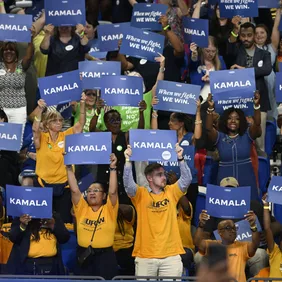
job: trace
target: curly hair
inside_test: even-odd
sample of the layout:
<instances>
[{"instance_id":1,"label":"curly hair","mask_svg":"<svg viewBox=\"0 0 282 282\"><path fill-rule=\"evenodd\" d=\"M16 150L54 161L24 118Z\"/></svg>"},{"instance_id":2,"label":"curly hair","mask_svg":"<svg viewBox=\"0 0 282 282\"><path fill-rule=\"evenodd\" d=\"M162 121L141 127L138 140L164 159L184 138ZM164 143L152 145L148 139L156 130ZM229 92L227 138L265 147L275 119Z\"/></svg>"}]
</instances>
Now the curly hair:
<instances>
[{"instance_id":1,"label":"curly hair","mask_svg":"<svg viewBox=\"0 0 282 282\"><path fill-rule=\"evenodd\" d=\"M241 110L233 107L224 111L223 115L220 117L219 124L219 131L224 132L222 133L228 134L230 130L228 129L227 125L227 121L231 113L235 112L238 114L239 118L239 128L238 132L240 136L244 135L248 127L248 125L244 112Z\"/></svg>"}]
</instances>

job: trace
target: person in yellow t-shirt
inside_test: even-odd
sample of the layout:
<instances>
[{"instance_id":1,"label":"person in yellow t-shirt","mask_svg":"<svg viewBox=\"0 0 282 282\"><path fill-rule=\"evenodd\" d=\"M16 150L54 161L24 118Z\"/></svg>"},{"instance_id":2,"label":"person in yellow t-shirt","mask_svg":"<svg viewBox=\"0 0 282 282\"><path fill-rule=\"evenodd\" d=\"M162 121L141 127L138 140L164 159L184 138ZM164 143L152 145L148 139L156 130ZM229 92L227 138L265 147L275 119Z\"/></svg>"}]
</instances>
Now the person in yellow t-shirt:
<instances>
[{"instance_id":1,"label":"person in yellow t-shirt","mask_svg":"<svg viewBox=\"0 0 282 282\"><path fill-rule=\"evenodd\" d=\"M264 218L263 216L265 234L267 245L269 257L270 271L269 277L282 278L282 234L280 235L279 244L279 245L275 243L273 236L273 234L270 227L271 220L270 219L270 213L269 204L266 200L266 195L265 195L262 200L263 200L264 208Z\"/></svg>"},{"instance_id":2,"label":"person in yellow t-shirt","mask_svg":"<svg viewBox=\"0 0 282 282\"><path fill-rule=\"evenodd\" d=\"M237 281L242 282L246 281L245 269L247 260L255 255L256 251L259 246L260 242L260 235L257 228L256 223L256 216L253 211L249 211L245 216L245 220L248 220L252 234L252 242L245 242L235 241L237 235L237 231L235 223L231 220L225 220L220 222L217 229L220 236L222 240L207 240L203 239L203 229L206 223L210 216L208 215L206 210L202 210L202 211L199 217L199 224L194 237L200 238L198 246L197 246L201 255L208 256L208 248L210 244L222 244L227 247L227 251L228 269L230 276L236 279Z\"/></svg>"},{"instance_id":3,"label":"person in yellow t-shirt","mask_svg":"<svg viewBox=\"0 0 282 282\"><path fill-rule=\"evenodd\" d=\"M117 222L118 208L118 203L117 160L115 154L110 154L110 165L109 169L110 173L108 196L107 198L105 187L100 183L93 183L87 190L87 196L85 200L83 195L80 191L73 170L72 166L67 166L67 176L70 187L74 213L76 220L77 239L78 243L77 256L80 267L80 275L89 276L100 276L110 281L117 273L117 263L115 254L113 250L114 236ZM106 203L103 202L107 199Z\"/></svg>"},{"instance_id":4,"label":"person in yellow t-shirt","mask_svg":"<svg viewBox=\"0 0 282 282\"><path fill-rule=\"evenodd\" d=\"M9 274L28 275L63 275L65 273L60 250L60 245L65 243L69 240L70 235L58 213L53 213L53 217L50 219L32 219L29 215L25 214L19 218L15 218L12 223L11 229L9 233L9 238L14 244L7 263L7 269Z\"/></svg>"},{"instance_id":5,"label":"person in yellow t-shirt","mask_svg":"<svg viewBox=\"0 0 282 282\"><path fill-rule=\"evenodd\" d=\"M134 226L136 217L135 214L135 210L132 205L128 205L120 204L118 213L117 224L115 233L113 249L114 249L119 267L119 275L129 275L134 276L135 272L135 268L134 259L132 256L133 249L134 235Z\"/></svg>"},{"instance_id":6,"label":"person in yellow t-shirt","mask_svg":"<svg viewBox=\"0 0 282 282\"><path fill-rule=\"evenodd\" d=\"M177 222L177 214L176 206L179 200L186 192L191 182L192 177L191 172L183 157L183 149L176 143L176 151L179 163L181 175L179 180L174 185L167 185L167 179L163 166L157 163L150 164L145 169L144 173L149 184L149 188L142 187L136 184L133 178L132 167L130 160L132 153L131 147L129 144L124 153L126 160L123 177L125 189L132 202L136 209L138 218L136 237L133 254L135 258L135 276L176 276L180 277L182 275L183 267L180 255L185 253L182 244Z\"/></svg>"},{"instance_id":7,"label":"person in yellow t-shirt","mask_svg":"<svg viewBox=\"0 0 282 282\"><path fill-rule=\"evenodd\" d=\"M44 130L47 132L42 132L40 129L42 112L46 107L45 101L41 99L38 102L37 113L34 120L32 129L33 131L33 138L36 151L36 168L35 172L37 176L34 181L34 187L53 187L53 210L59 213L63 221L66 223L72 222L72 217L70 211L72 206L70 192L68 188L67 175L64 164L65 140L65 136L82 132L85 122L85 100L86 98L84 93L82 93L80 104L80 118L74 126L63 132L61 132L62 129L63 119L60 113L56 111L49 111L44 115L43 124Z\"/></svg>"}]
</instances>

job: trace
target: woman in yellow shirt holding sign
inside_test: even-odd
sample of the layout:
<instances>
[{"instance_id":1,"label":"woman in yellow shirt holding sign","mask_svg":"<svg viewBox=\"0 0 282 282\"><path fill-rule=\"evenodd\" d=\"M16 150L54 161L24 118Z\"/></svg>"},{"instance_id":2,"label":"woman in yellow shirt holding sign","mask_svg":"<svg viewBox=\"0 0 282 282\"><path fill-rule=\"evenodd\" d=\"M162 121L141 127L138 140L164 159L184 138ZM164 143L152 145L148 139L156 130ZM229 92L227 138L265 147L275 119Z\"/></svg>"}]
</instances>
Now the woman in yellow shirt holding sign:
<instances>
[{"instance_id":1,"label":"woman in yellow shirt holding sign","mask_svg":"<svg viewBox=\"0 0 282 282\"><path fill-rule=\"evenodd\" d=\"M85 199L80 191L73 171L72 166L67 166L67 174L71 192L72 200L77 227L77 237L78 245L77 256L80 267L80 274L88 276L101 276L108 280L112 279L117 273L117 263L114 251L113 250L114 236L116 227L118 211L117 173L116 169L117 165L117 159L115 155L111 153L110 160L110 173L108 195L108 197L104 186L99 183L93 183L87 190L87 195Z\"/></svg>"}]
</instances>

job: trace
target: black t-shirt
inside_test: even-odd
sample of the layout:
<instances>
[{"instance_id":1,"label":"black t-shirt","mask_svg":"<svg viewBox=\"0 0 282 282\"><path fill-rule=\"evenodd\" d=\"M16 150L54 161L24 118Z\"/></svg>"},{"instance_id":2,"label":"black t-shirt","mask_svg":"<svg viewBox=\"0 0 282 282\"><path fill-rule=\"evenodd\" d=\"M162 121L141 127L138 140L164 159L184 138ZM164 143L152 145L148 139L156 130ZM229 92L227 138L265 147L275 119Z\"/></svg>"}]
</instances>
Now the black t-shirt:
<instances>
[{"instance_id":1,"label":"black t-shirt","mask_svg":"<svg viewBox=\"0 0 282 282\"><path fill-rule=\"evenodd\" d=\"M211 216L209 220L206 223L205 228L204 226L204 231L207 232L211 233L211 239L215 239L213 232L213 231L217 230L218 225L221 221L225 220L229 220L227 219L225 219L213 217ZM263 214L264 212L262 204L255 200L251 200L250 207L251 210L255 213L262 228L263 230ZM272 215L271 217L271 222L275 222L276 221L274 217ZM241 221L243 219L231 219L235 222Z\"/></svg>"},{"instance_id":2,"label":"black t-shirt","mask_svg":"<svg viewBox=\"0 0 282 282\"><path fill-rule=\"evenodd\" d=\"M184 57L174 57L174 48L170 45L166 45L163 51L163 55L166 57L165 66L164 80L170 81L181 82L181 69L184 65ZM153 87L156 81L159 70L159 64L154 62L146 61L131 57L127 60L134 65L134 70L138 72L142 75L146 89L146 92L150 91ZM171 113L163 111L158 111L158 129L169 129L168 127L169 117Z\"/></svg>"}]
</instances>

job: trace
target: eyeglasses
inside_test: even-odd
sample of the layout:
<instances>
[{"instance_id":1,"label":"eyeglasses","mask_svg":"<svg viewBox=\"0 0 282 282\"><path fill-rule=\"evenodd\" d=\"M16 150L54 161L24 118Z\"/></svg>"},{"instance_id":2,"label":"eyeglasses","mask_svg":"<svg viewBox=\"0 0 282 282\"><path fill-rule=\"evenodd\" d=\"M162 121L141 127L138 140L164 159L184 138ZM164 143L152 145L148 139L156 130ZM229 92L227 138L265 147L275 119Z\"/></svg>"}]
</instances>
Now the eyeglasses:
<instances>
[{"instance_id":1,"label":"eyeglasses","mask_svg":"<svg viewBox=\"0 0 282 282\"><path fill-rule=\"evenodd\" d=\"M54 119L49 121L51 122L49 123L56 123L60 122L61 124L63 121L63 119Z\"/></svg>"},{"instance_id":2,"label":"eyeglasses","mask_svg":"<svg viewBox=\"0 0 282 282\"><path fill-rule=\"evenodd\" d=\"M105 192L103 190L96 188L98 189L94 189L88 190L85 192L88 194L92 193Z\"/></svg>"},{"instance_id":3,"label":"eyeglasses","mask_svg":"<svg viewBox=\"0 0 282 282\"><path fill-rule=\"evenodd\" d=\"M238 231L239 227L237 226L232 226L234 227L230 226L226 226L218 230L224 230L229 232L234 231Z\"/></svg>"},{"instance_id":4,"label":"eyeglasses","mask_svg":"<svg viewBox=\"0 0 282 282\"><path fill-rule=\"evenodd\" d=\"M97 94L95 93L90 92L85 94L86 96L90 96L97 97Z\"/></svg>"}]
</instances>

